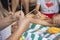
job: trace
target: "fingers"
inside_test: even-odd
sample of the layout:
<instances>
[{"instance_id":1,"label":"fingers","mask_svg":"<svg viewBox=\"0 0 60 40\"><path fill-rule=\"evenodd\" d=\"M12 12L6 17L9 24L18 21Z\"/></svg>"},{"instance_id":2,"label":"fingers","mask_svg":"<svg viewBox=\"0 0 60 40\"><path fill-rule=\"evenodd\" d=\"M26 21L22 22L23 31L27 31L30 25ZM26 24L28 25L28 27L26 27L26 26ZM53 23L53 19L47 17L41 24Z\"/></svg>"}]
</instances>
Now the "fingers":
<instances>
[{"instance_id":1,"label":"fingers","mask_svg":"<svg viewBox=\"0 0 60 40\"><path fill-rule=\"evenodd\" d=\"M37 13L42 17L48 17L40 12Z\"/></svg>"},{"instance_id":2,"label":"fingers","mask_svg":"<svg viewBox=\"0 0 60 40\"><path fill-rule=\"evenodd\" d=\"M56 16L53 16L53 24L56 24L57 20Z\"/></svg>"},{"instance_id":3,"label":"fingers","mask_svg":"<svg viewBox=\"0 0 60 40\"><path fill-rule=\"evenodd\" d=\"M53 25L52 24L46 21L44 21L43 24L49 26Z\"/></svg>"},{"instance_id":4,"label":"fingers","mask_svg":"<svg viewBox=\"0 0 60 40\"><path fill-rule=\"evenodd\" d=\"M36 16L37 18L41 18L41 14L38 10Z\"/></svg>"},{"instance_id":5,"label":"fingers","mask_svg":"<svg viewBox=\"0 0 60 40\"><path fill-rule=\"evenodd\" d=\"M47 17L43 14L40 12L39 12L36 14L37 18L43 19L47 19Z\"/></svg>"},{"instance_id":6,"label":"fingers","mask_svg":"<svg viewBox=\"0 0 60 40\"><path fill-rule=\"evenodd\" d=\"M39 10L37 14L41 17L45 17L45 15L43 15L40 11L39 13Z\"/></svg>"},{"instance_id":7,"label":"fingers","mask_svg":"<svg viewBox=\"0 0 60 40\"><path fill-rule=\"evenodd\" d=\"M18 17L23 18L24 16L24 15L23 11L18 11L15 13L16 17Z\"/></svg>"},{"instance_id":8,"label":"fingers","mask_svg":"<svg viewBox=\"0 0 60 40\"><path fill-rule=\"evenodd\" d=\"M24 12L22 11L20 11L20 17L23 18L24 18Z\"/></svg>"},{"instance_id":9,"label":"fingers","mask_svg":"<svg viewBox=\"0 0 60 40\"><path fill-rule=\"evenodd\" d=\"M29 14L29 13L25 16L28 18L32 18L36 15L33 14Z\"/></svg>"}]
</instances>

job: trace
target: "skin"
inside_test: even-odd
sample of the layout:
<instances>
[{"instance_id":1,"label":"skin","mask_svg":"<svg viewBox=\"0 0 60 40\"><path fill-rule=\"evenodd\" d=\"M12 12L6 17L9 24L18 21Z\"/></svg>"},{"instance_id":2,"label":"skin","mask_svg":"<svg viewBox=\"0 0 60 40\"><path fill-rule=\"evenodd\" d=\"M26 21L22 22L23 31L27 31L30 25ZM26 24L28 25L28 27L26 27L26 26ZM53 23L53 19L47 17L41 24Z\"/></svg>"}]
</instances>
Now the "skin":
<instances>
[{"instance_id":1,"label":"skin","mask_svg":"<svg viewBox=\"0 0 60 40\"><path fill-rule=\"evenodd\" d=\"M38 0L22 0L22 4L23 4L25 10L25 14L27 14L29 11L29 4L36 4L36 1ZM19 1L20 1L21 4L21 0L17 0L12 0L12 12L15 12L17 7L19 3Z\"/></svg>"},{"instance_id":2,"label":"skin","mask_svg":"<svg viewBox=\"0 0 60 40\"><path fill-rule=\"evenodd\" d=\"M7 16L9 15L6 13L8 13L7 10L4 9L1 2L0 3L0 17L3 18ZM4 12L3 13L3 11L4 11ZM3 15L4 15L4 16L3 17Z\"/></svg>"},{"instance_id":3,"label":"skin","mask_svg":"<svg viewBox=\"0 0 60 40\"><path fill-rule=\"evenodd\" d=\"M19 3L19 0L12 0L12 12L15 12L17 7Z\"/></svg>"},{"instance_id":4,"label":"skin","mask_svg":"<svg viewBox=\"0 0 60 40\"><path fill-rule=\"evenodd\" d=\"M46 19L46 18L41 19L35 15L33 14L27 14L26 16L29 18L31 18L31 23L33 23L43 25L51 26L53 24L50 24L50 19ZM45 19L47 20L42 20ZM40 13L39 11L38 13ZM38 16L39 16L39 15L38 14ZM35 17L36 17L36 18L35 19Z\"/></svg>"},{"instance_id":5,"label":"skin","mask_svg":"<svg viewBox=\"0 0 60 40\"><path fill-rule=\"evenodd\" d=\"M33 19L35 18L32 18L36 16L32 14L28 14L25 16L21 16L21 17L18 22L19 26L18 24L18 29L6 40L18 40L25 31L29 28L29 24L32 23L43 25L52 25L47 22L47 21L39 19ZM23 13L22 11L21 13Z\"/></svg>"},{"instance_id":6,"label":"skin","mask_svg":"<svg viewBox=\"0 0 60 40\"><path fill-rule=\"evenodd\" d=\"M37 4L35 8L37 12L38 10L39 12L40 7L41 6Z\"/></svg>"},{"instance_id":7,"label":"skin","mask_svg":"<svg viewBox=\"0 0 60 40\"><path fill-rule=\"evenodd\" d=\"M6 40L19 40L19 39L24 32L29 28L30 20L30 19L23 16L22 15L18 22L19 26L18 24L18 29ZM21 11L21 13L22 13L22 12Z\"/></svg>"},{"instance_id":8,"label":"skin","mask_svg":"<svg viewBox=\"0 0 60 40\"><path fill-rule=\"evenodd\" d=\"M59 25L60 25L60 14L57 14L53 16L52 21L53 19L53 24L55 24L56 26L56 24Z\"/></svg>"},{"instance_id":9,"label":"skin","mask_svg":"<svg viewBox=\"0 0 60 40\"><path fill-rule=\"evenodd\" d=\"M1 30L5 28L9 25L13 23L13 22L17 20L16 16L17 17L21 16L19 15L20 13L20 11L17 12L13 15L8 16L4 18L0 19L0 30ZM12 20L12 18L13 18L13 19ZM6 20L7 20L7 21L6 22Z\"/></svg>"},{"instance_id":10,"label":"skin","mask_svg":"<svg viewBox=\"0 0 60 40\"><path fill-rule=\"evenodd\" d=\"M1 22L0 22L0 28L1 30L7 26L14 22L13 21L16 21L17 19L16 19L17 16L19 18L19 21L18 21L18 29L7 40L18 40L21 36L29 28L29 25L30 23L42 24L42 25L46 25L47 24L47 25L51 25L49 23L43 20L40 20L40 19L35 19L33 18L35 16L31 14L27 14L27 16L24 16L24 13L21 11L16 12L14 15L13 14L11 16L9 16L0 20ZM13 17L14 18L14 20L10 18ZM6 20L8 20L6 21ZM45 22L43 23L43 22ZM45 24L44 24L45 23Z\"/></svg>"},{"instance_id":11,"label":"skin","mask_svg":"<svg viewBox=\"0 0 60 40\"><path fill-rule=\"evenodd\" d=\"M22 2L25 10L26 15L29 11L29 0L25 0Z\"/></svg>"},{"instance_id":12,"label":"skin","mask_svg":"<svg viewBox=\"0 0 60 40\"><path fill-rule=\"evenodd\" d=\"M40 24L47 25L45 24L49 25L49 23L43 20L37 19L32 19L33 15L31 14L26 15L28 16L22 17L20 18L18 24L19 24L18 28L19 27L7 40L18 40L21 36L29 27L30 22L38 24ZM30 15L30 16L29 17L29 15ZM35 20L35 21L34 22L34 20ZM38 21L37 22L37 20L38 20ZM23 22L24 22L24 23L23 24ZM44 23L43 24L43 22L44 22Z\"/></svg>"},{"instance_id":13,"label":"skin","mask_svg":"<svg viewBox=\"0 0 60 40\"><path fill-rule=\"evenodd\" d=\"M60 20L59 19L60 18L60 14L54 15L53 18L51 19L47 17L48 21L50 21L51 23L53 23L54 26L56 26L56 25L60 25ZM36 9L37 13L39 15L38 11L39 11L39 9L41 8L40 6L42 5L38 5L38 4L36 5L35 9ZM46 19L46 16L44 16L44 14L43 15L41 15L42 13L40 14L41 15L41 18L43 18ZM49 2L50 0L46 1ZM43 17L42 16L43 16ZM53 20L53 21L52 21Z\"/></svg>"},{"instance_id":14,"label":"skin","mask_svg":"<svg viewBox=\"0 0 60 40\"><path fill-rule=\"evenodd\" d=\"M42 25L51 26L53 24L49 24L47 21L38 19L32 19L31 22L37 24Z\"/></svg>"},{"instance_id":15,"label":"skin","mask_svg":"<svg viewBox=\"0 0 60 40\"><path fill-rule=\"evenodd\" d=\"M24 0L23 3L25 10L26 15L29 11L29 5L32 4L30 5L35 4L36 4L36 1L38 0Z\"/></svg>"}]
</instances>

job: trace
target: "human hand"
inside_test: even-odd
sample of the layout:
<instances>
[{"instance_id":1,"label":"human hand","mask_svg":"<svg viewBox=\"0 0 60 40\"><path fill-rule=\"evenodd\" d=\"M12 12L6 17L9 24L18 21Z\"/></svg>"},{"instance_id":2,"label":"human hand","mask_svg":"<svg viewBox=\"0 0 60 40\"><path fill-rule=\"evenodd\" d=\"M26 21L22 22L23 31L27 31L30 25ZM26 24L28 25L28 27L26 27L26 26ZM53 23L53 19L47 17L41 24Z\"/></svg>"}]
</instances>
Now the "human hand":
<instances>
[{"instance_id":1,"label":"human hand","mask_svg":"<svg viewBox=\"0 0 60 40\"><path fill-rule=\"evenodd\" d=\"M24 13L22 11L18 11L15 13L15 17L20 17L18 18L23 17L24 17Z\"/></svg>"},{"instance_id":2,"label":"human hand","mask_svg":"<svg viewBox=\"0 0 60 40\"><path fill-rule=\"evenodd\" d=\"M28 18L32 18L36 15L28 13L26 16Z\"/></svg>"},{"instance_id":3,"label":"human hand","mask_svg":"<svg viewBox=\"0 0 60 40\"><path fill-rule=\"evenodd\" d=\"M46 20L44 19L49 19L47 16L38 11L36 15L37 18L43 19Z\"/></svg>"},{"instance_id":4,"label":"human hand","mask_svg":"<svg viewBox=\"0 0 60 40\"><path fill-rule=\"evenodd\" d=\"M16 20L22 17L24 17L24 13L19 13L22 11L18 11L14 13L13 12L9 12L9 15L11 15L11 18Z\"/></svg>"},{"instance_id":5,"label":"human hand","mask_svg":"<svg viewBox=\"0 0 60 40\"><path fill-rule=\"evenodd\" d=\"M45 15L38 11L38 12L35 17L36 18L41 19L39 20L44 20L48 22L51 22L51 19Z\"/></svg>"},{"instance_id":6,"label":"human hand","mask_svg":"<svg viewBox=\"0 0 60 40\"><path fill-rule=\"evenodd\" d=\"M58 25L60 25L60 14L57 14L53 16L52 20L53 24L57 26Z\"/></svg>"},{"instance_id":7,"label":"human hand","mask_svg":"<svg viewBox=\"0 0 60 40\"><path fill-rule=\"evenodd\" d=\"M22 17L24 16L21 16L18 22L19 26L19 29L23 31L21 32L25 32L29 27L30 23L30 18L26 17L27 16ZM23 14L22 10L20 13Z\"/></svg>"}]
</instances>

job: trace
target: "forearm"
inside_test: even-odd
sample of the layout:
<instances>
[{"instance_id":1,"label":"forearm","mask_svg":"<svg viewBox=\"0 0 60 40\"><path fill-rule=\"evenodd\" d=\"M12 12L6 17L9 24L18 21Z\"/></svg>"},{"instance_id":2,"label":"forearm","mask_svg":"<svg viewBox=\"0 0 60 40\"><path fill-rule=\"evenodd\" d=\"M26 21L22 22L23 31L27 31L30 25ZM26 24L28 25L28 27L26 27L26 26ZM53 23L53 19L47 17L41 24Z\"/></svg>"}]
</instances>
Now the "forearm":
<instances>
[{"instance_id":1,"label":"forearm","mask_svg":"<svg viewBox=\"0 0 60 40\"><path fill-rule=\"evenodd\" d=\"M39 12L40 7L41 6L37 4L35 8L37 12L38 10Z\"/></svg>"},{"instance_id":2,"label":"forearm","mask_svg":"<svg viewBox=\"0 0 60 40\"><path fill-rule=\"evenodd\" d=\"M51 26L49 25L52 25L47 22L48 21L37 19L32 19L31 22L32 23L43 25Z\"/></svg>"},{"instance_id":3,"label":"forearm","mask_svg":"<svg viewBox=\"0 0 60 40\"><path fill-rule=\"evenodd\" d=\"M19 39L23 33L21 29L19 29L13 33L7 40L19 40Z\"/></svg>"},{"instance_id":4,"label":"forearm","mask_svg":"<svg viewBox=\"0 0 60 40\"><path fill-rule=\"evenodd\" d=\"M29 21L28 22L25 22L26 20L24 20L24 21L19 23L20 25L18 25L20 27L17 29L17 31L14 32L7 40L19 40L19 39L22 35L29 28L30 22ZM23 23L24 22L24 23Z\"/></svg>"},{"instance_id":5,"label":"forearm","mask_svg":"<svg viewBox=\"0 0 60 40\"><path fill-rule=\"evenodd\" d=\"M8 25L12 24L13 21L17 20L14 17L10 16L4 18L6 18L0 19L0 30L4 29L5 27L7 27ZM12 19L13 18L13 19Z\"/></svg>"}]
</instances>

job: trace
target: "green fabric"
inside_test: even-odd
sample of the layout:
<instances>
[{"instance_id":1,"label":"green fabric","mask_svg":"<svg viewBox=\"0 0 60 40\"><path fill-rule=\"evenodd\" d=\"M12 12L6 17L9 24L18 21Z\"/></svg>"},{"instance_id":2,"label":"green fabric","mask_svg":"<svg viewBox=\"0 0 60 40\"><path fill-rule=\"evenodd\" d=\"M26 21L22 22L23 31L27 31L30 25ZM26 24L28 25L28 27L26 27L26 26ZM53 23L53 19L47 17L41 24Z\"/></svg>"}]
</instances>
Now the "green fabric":
<instances>
[{"instance_id":1,"label":"green fabric","mask_svg":"<svg viewBox=\"0 0 60 40\"><path fill-rule=\"evenodd\" d=\"M24 36L27 37L28 33L26 32L25 31Z\"/></svg>"},{"instance_id":2,"label":"green fabric","mask_svg":"<svg viewBox=\"0 0 60 40\"><path fill-rule=\"evenodd\" d=\"M44 28L45 29L49 26L44 26L40 25L38 29L34 29L36 28L34 27L38 28L35 26L38 24L34 24L30 25L32 27L28 28L30 29L26 31L23 35L26 39L27 37L28 39L28 35L31 35L29 37L33 39L32 40L34 40L36 38L37 38L37 40L42 40L44 37L46 35L48 36L46 36L46 39L51 40L48 38L52 35L54 35L55 37L55 34L51 34L47 32L49 31L47 31L48 29L45 31L44 31ZM40 34L36 34L35 32L39 31L37 30L42 30L45 32L42 33L44 35L44 36L40 36L42 35ZM57 38L56 37L52 40L57 40ZM57 36L60 36L60 34L57 34ZM31 30L33 31L30 32L28 31ZM49 34L50 35L48 35L46 34ZM38 38L36 37L38 36ZM37 35L37 36L36 36L36 35Z\"/></svg>"},{"instance_id":3,"label":"green fabric","mask_svg":"<svg viewBox=\"0 0 60 40\"><path fill-rule=\"evenodd\" d=\"M36 24L32 24L34 25L31 25L31 29L35 28Z\"/></svg>"},{"instance_id":4,"label":"green fabric","mask_svg":"<svg viewBox=\"0 0 60 40\"><path fill-rule=\"evenodd\" d=\"M34 40L35 35L33 33L31 36L32 40Z\"/></svg>"},{"instance_id":5,"label":"green fabric","mask_svg":"<svg viewBox=\"0 0 60 40\"><path fill-rule=\"evenodd\" d=\"M42 37L38 37L38 40L42 40Z\"/></svg>"}]
</instances>

